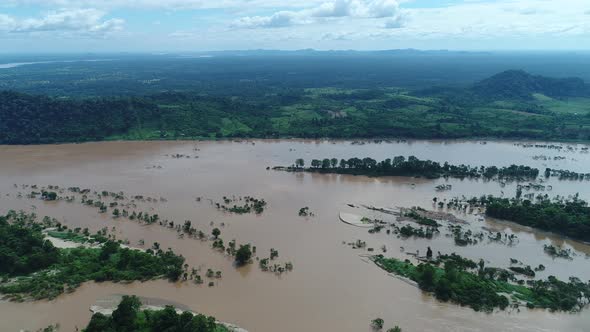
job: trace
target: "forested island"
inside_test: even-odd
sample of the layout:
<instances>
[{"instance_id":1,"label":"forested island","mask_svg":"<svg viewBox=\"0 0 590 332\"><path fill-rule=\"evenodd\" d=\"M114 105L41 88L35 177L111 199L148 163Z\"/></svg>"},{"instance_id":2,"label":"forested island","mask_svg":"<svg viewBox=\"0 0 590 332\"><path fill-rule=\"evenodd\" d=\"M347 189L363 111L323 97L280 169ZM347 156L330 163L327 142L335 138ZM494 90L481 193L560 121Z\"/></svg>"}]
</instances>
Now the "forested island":
<instances>
[{"instance_id":1,"label":"forested island","mask_svg":"<svg viewBox=\"0 0 590 332\"><path fill-rule=\"evenodd\" d=\"M380 267L388 272L410 279L416 283L420 289L432 294L439 300L445 302L450 301L464 306L468 306L477 311L485 311L489 312L498 309L503 310L510 306L524 305L529 308L544 308L553 311L561 311L574 312L582 310L590 299L590 284L573 277L566 283L551 276L546 280L530 280L525 283L517 283L512 272L502 269L485 266L484 261L476 262L453 254L440 256L415 266L409 260L403 261L393 258L386 258L382 255L373 256L373 261Z\"/></svg>"},{"instance_id":2,"label":"forested island","mask_svg":"<svg viewBox=\"0 0 590 332\"><path fill-rule=\"evenodd\" d=\"M297 171L375 176L405 176L422 177L433 179L442 177L459 178L474 178L512 180L535 180L539 174L538 169L522 165L513 165L505 167L486 166L475 167L464 165L452 165L447 162L442 164L431 160L421 160L412 155L407 158L403 156L398 156L379 161L371 158L359 158L339 159L335 158L313 159L310 167L305 167L305 160L300 158L296 160L293 166L287 167L279 166L272 168L276 170Z\"/></svg>"},{"instance_id":3,"label":"forested island","mask_svg":"<svg viewBox=\"0 0 590 332\"><path fill-rule=\"evenodd\" d=\"M43 226L37 222L35 215L12 211L0 218L0 293L12 300L20 301L30 299L51 299L65 292L73 291L82 283L88 281L143 281L158 278L166 278L176 282L183 273L184 258L171 251L153 250L142 251L124 248L117 242L108 240L98 248L83 247L67 249L56 248L43 234Z\"/></svg>"},{"instance_id":4,"label":"forested island","mask_svg":"<svg viewBox=\"0 0 590 332\"><path fill-rule=\"evenodd\" d=\"M123 296L121 301L111 315L105 315L101 313L95 313L86 328L81 331L86 332L116 332L123 331L160 332L164 331L177 332L228 332L232 331L222 324L217 322L214 317L207 316L200 314L195 314L186 311L179 314L173 306L167 306L163 309L157 310L141 309L142 303L136 296Z\"/></svg>"},{"instance_id":5,"label":"forested island","mask_svg":"<svg viewBox=\"0 0 590 332\"><path fill-rule=\"evenodd\" d=\"M579 79L554 79L511 70L465 87L403 88L377 86L358 88L338 88L289 86L289 82L279 86L260 85L256 91L235 89L220 91L209 88L198 90L176 89L172 86L158 91L147 90L141 94L119 94L94 92L89 95L77 90L71 94L43 95L8 91L0 92L0 144L28 144L117 140L217 139L232 138L423 138L517 138L568 140L590 140L590 110L587 106L590 96L587 84ZM116 80L110 83L115 87L121 83Z\"/></svg>"},{"instance_id":6,"label":"forested island","mask_svg":"<svg viewBox=\"0 0 590 332\"><path fill-rule=\"evenodd\" d=\"M509 199L490 196L483 196L479 198L473 198L467 201L469 204L486 206L486 215L496 218L511 221L522 225L549 231L583 241L590 242L590 208L587 202L577 197L577 195L572 199L566 199L562 198L550 199L541 195L534 200L518 198Z\"/></svg>"}]
</instances>

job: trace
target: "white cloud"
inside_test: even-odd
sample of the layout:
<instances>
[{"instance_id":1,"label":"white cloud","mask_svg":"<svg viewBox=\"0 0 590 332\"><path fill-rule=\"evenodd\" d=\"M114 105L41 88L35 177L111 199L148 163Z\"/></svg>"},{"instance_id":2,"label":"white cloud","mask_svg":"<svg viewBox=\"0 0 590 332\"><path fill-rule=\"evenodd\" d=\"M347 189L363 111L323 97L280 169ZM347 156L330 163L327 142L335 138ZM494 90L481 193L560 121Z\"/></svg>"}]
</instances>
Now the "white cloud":
<instances>
[{"instance_id":1,"label":"white cloud","mask_svg":"<svg viewBox=\"0 0 590 332\"><path fill-rule=\"evenodd\" d=\"M85 34L101 34L114 31L118 31L122 29L125 22L119 18L104 20L105 13L95 9L75 9L73 10L63 10L51 12L40 18L31 18L19 19L5 15L0 15L0 30L11 33L48 32L48 31L77 32Z\"/></svg>"},{"instance_id":2,"label":"white cloud","mask_svg":"<svg viewBox=\"0 0 590 332\"><path fill-rule=\"evenodd\" d=\"M400 27L402 22L398 0L336 0L329 2L325 2L313 7L304 9L297 11L280 11L268 16L249 16L240 18L233 23L231 27L246 28L274 28L313 23L328 19L349 18L377 19L390 18L396 21Z\"/></svg>"},{"instance_id":3,"label":"white cloud","mask_svg":"<svg viewBox=\"0 0 590 332\"><path fill-rule=\"evenodd\" d=\"M248 7L251 8L270 8L287 7L300 8L304 6L310 6L314 4L321 3L322 0L302 0L290 2L286 2L282 0L2 0L0 7L5 6L28 6L33 5L38 6L68 8L98 8L105 9L122 8L145 9L158 9L175 10L198 9L232 8L232 9Z\"/></svg>"},{"instance_id":4,"label":"white cloud","mask_svg":"<svg viewBox=\"0 0 590 332\"><path fill-rule=\"evenodd\" d=\"M286 11L281 11L269 16L260 16L244 17L239 19L232 23L231 27L238 28L272 28L285 27L305 23L305 19L301 16L294 12Z\"/></svg>"},{"instance_id":5,"label":"white cloud","mask_svg":"<svg viewBox=\"0 0 590 332\"><path fill-rule=\"evenodd\" d=\"M429 48L483 48L538 48L541 44L547 49L566 47L588 49L590 34L590 9L587 0L466 0L430 1L428 6L420 6L423 2L412 0L301 0L295 1L273 0L0 0L0 19L0 32L20 32L23 40L30 34L41 34L49 40L56 40L50 36L105 35L112 36L112 40L105 38L105 45L117 45L122 49L131 49L137 45L157 46L168 50L190 48L221 49L250 48L393 48L406 47ZM138 16L129 15L130 35L105 33L122 29L124 23L122 19L111 19L105 13L134 13L132 9L143 9ZM33 19L23 19L16 13L11 15L11 6L50 12ZM147 23L141 20L143 12L152 15ZM181 42L190 39L198 39L200 43ZM43 31L61 31L62 33L43 33ZM154 28L153 20L162 23ZM178 20L173 19L178 13Z\"/></svg>"}]
</instances>

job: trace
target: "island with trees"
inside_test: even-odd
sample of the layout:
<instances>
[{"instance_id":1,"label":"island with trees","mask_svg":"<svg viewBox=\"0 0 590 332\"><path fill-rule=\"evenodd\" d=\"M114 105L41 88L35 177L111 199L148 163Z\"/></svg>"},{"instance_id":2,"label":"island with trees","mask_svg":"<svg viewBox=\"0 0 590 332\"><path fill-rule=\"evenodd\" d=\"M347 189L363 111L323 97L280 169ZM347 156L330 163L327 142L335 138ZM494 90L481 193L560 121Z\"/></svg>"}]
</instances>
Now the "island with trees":
<instances>
[{"instance_id":1,"label":"island with trees","mask_svg":"<svg viewBox=\"0 0 590 332\"><path fill-rule=\"evenodd\" d=\"M513 198L505 198L490 196L474 197L465 201L465 204L484 207L486 215L494 218L506 220L545 231L549 231L583 241L590 242L590 208L587 202L581 199L576 194L570 199L559 197L551 199L544 195L539 195L533 199L523 199L517 192L517 197Z\"/></svg>"},{"instance_id":2,"label":"island with trees","mask_svg":"<svg viewBox=\"0 0 590 332\"><path fill-rule=\"evenodd\" d=\"M172 281L179 280L184 270L184 258L171 251L154 250L150 249L144 251L121 247L119 243L112 241L107 241L98 248L83 247L68 249L55 248L45 237L42 226L35 221L36 215L12 211L4 216L0 216L0 274L2 279L0 283L0 293L12 300L19 301L30 299L51 299L67 291L73 291L85 281L143 281L159 278L166 278Z\"/></svg>"},{"instance_id":3,"label":"island with trees","mask_svg":"<svg viewBox=\"0 0 590 332\"><path fill-rule=\"evenodd\" d=\"M293 166L277 166L272 169L296 172L300 171L322 173L329 173L374 176L402 176L423 177L431 179L442 178L480 178L489 180L493 179L510 180L535 180L539 174L538 169L522 165L513 165L504 167L488 166L473 167L466 165L452 165L447 162L441 163L430 160L421 160L414 156L398 156L380 161L367 157L362 159L357 157L346 159L328 158L311 160L310 167L305 167L305 160L300 158L296 160Z\"/></svg>"},{"instance_id":4,"label":"island with trees","mask_svg":"<svg viewBox=\"0 0 590 332\"><path fill-rule=\"evenodd\" d=\"M85 332L117 332L122 331L161 332L165 331L176 332L232 332L238 330L231 325L217 322L214 317L197 314L187 311L179 313L173 306L166 306L162 309L142 309L142 304L140 299L135 296L124 296L116 308L109 316L100 312L94 313L89 323L82 331Z\"/></svg>"},{"instance_id":5,"label":"island with trees","mask_svg":"<svg viewBox=\"0 0 590 332\"><path fill-rule=\"evenodd\" d=\"M570 277L569 281L565 282L551 276L544 280L529 280L525 282L518 282L511 271L486 266L483 260L477 262L453 254L439 256L417 265L412 264L409 260L402 261L395 258L387 258L382 255L373 256L372 259L378 266L386 271L411 280L422 290L433 295L439 300L445 302L449 301L464 306L468 306L477 311L483 311L490 312L496 309L504 310L510 306L515 307L523 305L529 308L541 308L556 311L576 312L582 310L587 304L590 299L590 282L586 282L574 277Z\"/></svg>"}]
</instances>

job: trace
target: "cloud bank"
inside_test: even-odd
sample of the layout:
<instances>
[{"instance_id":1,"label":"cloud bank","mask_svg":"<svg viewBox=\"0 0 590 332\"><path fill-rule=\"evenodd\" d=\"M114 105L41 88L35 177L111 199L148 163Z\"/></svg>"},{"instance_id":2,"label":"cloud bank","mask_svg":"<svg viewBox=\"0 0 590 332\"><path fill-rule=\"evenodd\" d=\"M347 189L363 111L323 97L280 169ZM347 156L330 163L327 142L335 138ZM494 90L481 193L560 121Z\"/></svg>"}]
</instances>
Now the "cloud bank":
<instances>
[{"instance_id":1,"label":"cloud bank","mask_svg":"<svg viewBox=\"0 0 590 332\"><path fill-rule=\"evenodd\" d=\"M125 22L123 19L104 19L106 14L100 10L92 9L74 9L48 12L45 16L37 18L26 18L22 19L13 17L8 15L0 15L0 31L11 33L57 32L74 32L86 34L102 34L122 30Z\"/></svg>"},{"instance_id":2,"label":"cloud bank","mask_svg":"<svg viewBox=\"0 0 590 332\"><path fill-rule=\"evenodd\" d=\"M335 0L337 1L324 2L310 8L306 8L298 11L280 11L268 16L248 16L240 18L232 23L232 27L237 28L247 28L251 29L262 28L273 28L286 27L298 25L317 23L332 19L375 19L392 18L388 22L393 22L385 25L401 27L403 20L401 17L402 13L399 4L397 0Z\"/></svg>"}]
</instances>

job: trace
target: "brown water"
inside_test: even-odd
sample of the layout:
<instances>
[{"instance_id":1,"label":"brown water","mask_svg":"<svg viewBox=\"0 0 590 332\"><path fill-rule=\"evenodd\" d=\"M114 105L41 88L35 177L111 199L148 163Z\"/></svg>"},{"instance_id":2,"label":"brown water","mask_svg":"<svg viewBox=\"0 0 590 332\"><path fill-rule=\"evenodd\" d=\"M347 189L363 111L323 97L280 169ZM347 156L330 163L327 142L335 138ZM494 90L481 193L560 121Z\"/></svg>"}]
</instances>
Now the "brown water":
<instances>
[{"instance_id":1,"label":"brown water","mask_svg":"<svg viewBox=\"0 0 590 332\"><path fill-rule=\"evenodd\" d=\"M548 167L590 172L590 155L581 151L581 146L573 145L570 152L516 146L513 142L418 141L406 143L352 145L347 142L283 141L258 141L253 142L120 142L38 146L0 146L0 212L15 209L35 210L37 214L54 216L70 226L88 227L93 231L114 226L118 237L135 244L142 238L148 246L155 241L184 255L191 266L211 267L224 273L215 287L199 286L189 283L174 284L164 281L131 284L87 283L73 293L62 296L55 300L30 303L0 303L0 331L35 329L59 322L65 332L86 324L90 316L89 308L95 301L111 294L133 294L180 303L192 309L241 326L251 331L369 331L369 321L376 317L384 318L387 326L400 325L406 331L589 331L590 313L560 314L527 310L486 314L436 301L409 284L392 277L359 256L367 252L351 250L343 241L363 240L373 247L388 246L387 255L406 258L399 248L403 246L406 252L425 251L427 246L443 253L455 252L474 259L484 258L489 266L508 266L510 256L533 266L543 263L548 269L539 276L554 275L564 279L573 274L586 280L590 274L589 246L584 244L501 221L478 221L478 216L464 215L475 231L483 226L517 234L520 243L513 247L497 244L456 247L449 238L441 236L432 240L402 240L384 233L371 235L366 230L345 225L337 220L340 211L387 219L385 215L359 208L347 207L347 203L390 207L418 205L432 210L432 198L490 194L513 196L516 184L500 187L497 182L451 180L453 191L436 193L433 187L444 182L405 178L375 178L266 171L267 166L291 164L297 158L343 158L368 156L380 160L398 155L414 155L420 158L474 165L494 165L525 164L541 168ZM281 276L261 271L253 265L236 271L229 258L210 249L209 244L190 239L179 239L175 233L156 225L147 226L122 219L114 220L78 203L55 202L49 203L17 197L19 191L26 195L29 190L14 188L13 184L26 184L74 186L167 198L168 202L146 203L143 208L175 221L191 220L199 229L210 230L212 220L218 227L223 221L222 238L254 243L260 256L267 256L270 248L278 249L281 261L293 261L294 270ZM269 205L261 216L224 214L211 206L206 198L221 202L221 196L248 195L265 199ZM590 200L590 182L552 182L554 190L545 192L552 196L579 193L582 198ZM542 246L547 243L559 244L577 251L573 260L553 259L543 253ZM307 219L297 216L298 209L307 205L317 216ZM550 156L565 156L567 160L555 161L532 160L538 154ZM173 159L169 155L178 153L189 155L194 158ZM195 197L205 197L197 203Z\"/></svg>"}]
</instances>

